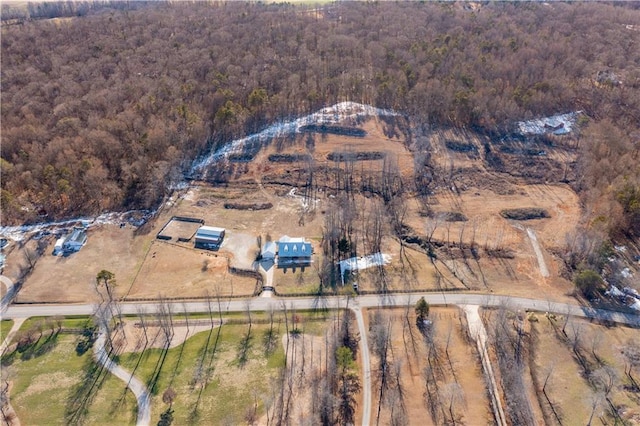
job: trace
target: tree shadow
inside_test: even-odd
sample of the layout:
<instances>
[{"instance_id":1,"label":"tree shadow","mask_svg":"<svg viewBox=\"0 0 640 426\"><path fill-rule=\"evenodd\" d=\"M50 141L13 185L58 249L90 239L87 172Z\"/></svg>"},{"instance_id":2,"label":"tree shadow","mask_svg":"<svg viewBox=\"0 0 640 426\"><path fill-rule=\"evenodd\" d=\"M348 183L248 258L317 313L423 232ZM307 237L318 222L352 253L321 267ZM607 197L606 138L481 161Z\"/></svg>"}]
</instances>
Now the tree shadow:
<instances>
[{"instance_id":1,"label":"tree shadow","mask_svg":"<svg viewBox=\"0 0 640 426\"><path fill-rule=\"evenodd\" d=\"M249 359L249 353L252 348L253 344L252 345L253 336L251 332L251 328L250 326L246 333L242 338L238 346L238 350L237 361L239 367L242 368L245 366Z\"/></svg>"},{"instance_id":2,"label":"tree shadow","mask_svg":"<svg viewBox=\"0 0 640 426\"><path fill-rule=\"evenodd\" d=\"M66 401L65 412L65 423L71 425L79 425L84 423L88 410L109 372L93 360L93 358L89 358L83 367L83 373L82 378L78 384L72 389Z\"/></svg>"},{"instance_id":3,"label":"tree shadow","mask_svg":"<svg viewBox=\"0 0 640 426\"><path fill-rule=\"evenodd\" d=\"M33 343L24 346L18 345L17 351L21 354L19 358L23 361L27 361L31 359L39 357L52 351L56 347L59 331L49 333L46 337L41 336Z\"/></svg>"}]
</instances>

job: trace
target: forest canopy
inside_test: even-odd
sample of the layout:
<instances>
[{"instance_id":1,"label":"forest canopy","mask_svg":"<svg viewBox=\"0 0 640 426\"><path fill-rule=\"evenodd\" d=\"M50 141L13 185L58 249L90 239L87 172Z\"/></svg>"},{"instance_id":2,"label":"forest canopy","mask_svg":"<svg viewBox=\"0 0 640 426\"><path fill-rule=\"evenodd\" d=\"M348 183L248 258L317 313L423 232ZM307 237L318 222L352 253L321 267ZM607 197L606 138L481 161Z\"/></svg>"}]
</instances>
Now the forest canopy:
<instances>
[{"instance_id":1,"label":"forest canopy","mask_svg":"<svg viewBox=\"0 0 640 426\"><path fill-rule=\"evenodd\" d=\"M615 184L606 195L620 204L620 213L633 223L640 215L638 156L640 111L640 31L630 23L640 22L640 11L629 7L598 3L488 3L474 11L455 3L346 2L317 7L237 2L139 3L129 9L106 2L77 13L67 7L57 18L54 5L40 11L32 6L33 19L13 15L3 8L2 40L1 149L3 224L36 220L38 211L57 217L156 206L199 155L233 139L259 130L270 122L311 112L345 99L405 113L414 125L433 127L456 126L494 134L509 131L517 120L579 110L591 121L585 131L582 189ZM611 166L626 155L630 169L623 178L588 175ZM612 137L617 141L612 149L605 149Z\"/></svg>"}]
</instances>

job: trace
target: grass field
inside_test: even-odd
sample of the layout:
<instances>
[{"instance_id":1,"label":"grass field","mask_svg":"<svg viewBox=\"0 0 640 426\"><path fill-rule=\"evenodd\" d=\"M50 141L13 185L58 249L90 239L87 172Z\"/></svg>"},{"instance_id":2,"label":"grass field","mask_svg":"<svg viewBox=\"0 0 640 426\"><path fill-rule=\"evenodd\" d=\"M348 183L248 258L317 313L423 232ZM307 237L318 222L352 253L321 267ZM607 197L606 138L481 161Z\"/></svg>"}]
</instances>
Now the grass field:
<instances>
[{"instance_id":1,"label":"grass field","mask_svg":"<svg viewBox=\"0 0 640 426\"><path fill-rule=\"evenodd\" d=\"M94 365L91 350L79 356L76 352L77 335L53 334L49 336L40 338L34 345L24 352L16 352L3 357L3 374L7 374L13 381L13 387L11 391L11 402L22 424L44 425L61 424L68 424L65 413L70 403L76 396L75 392L86 378L86 372ZM126 389L123 382L108 374L87 407L85 417L87 424L130 424L135 421L135 398Z\"/></svg>"},{"instance_id":2,"label":"grass field","mask_svg":"<svg viewBox=\"0 0 640 426\"><path fill-rule=\"evenodd\" d=\"M13 325L13 320L2 320L0 323L0 342L2 342L5 338Z\"/></svg>"},{"instance_id":3,"label":"grass field","mask_svg":"<svg viewBox=\"0 0 640 426\"><path fill-rule=\"evenodd\" d=\"M264 410L264 399L270 398L270 382L279 367L283 365L284 355L282 348L278 346L274 352L267 355L261 343L268 325L252 325L250 335L248 325L227 325L197 334L179 346L165 351L161 349L149 349L141 353L130 353L119 356L119 362L131 371L136 368L136 376L149 385L152 393L152 422L156 422L168 407L162 400L163 393L170 387L177 393L173 406L174 424L191 424L203 421L212 424L243 424L246 415L254 409L259 416ZM277 339L284 330L284 324L277 324Z\"/></svg>"}]
</instances>

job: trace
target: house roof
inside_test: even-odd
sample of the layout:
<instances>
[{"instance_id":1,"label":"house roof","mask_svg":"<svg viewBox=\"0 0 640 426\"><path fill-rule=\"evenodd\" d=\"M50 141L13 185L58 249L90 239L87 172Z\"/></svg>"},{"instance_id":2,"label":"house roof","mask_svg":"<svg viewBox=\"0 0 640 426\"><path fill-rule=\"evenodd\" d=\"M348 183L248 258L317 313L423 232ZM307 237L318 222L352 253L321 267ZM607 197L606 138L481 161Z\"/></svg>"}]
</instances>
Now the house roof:
<instances>
[{"instance_id":1,"label":"house roof","mask_svg":"<svg viewBox=\"0 0 640 426\"><path fill-rule=\"evenodd\" d=\"M305 242L303 237L290 237L287 235L285 235L281 237L278 242L282 243L286 242L295 243L303 243Z\"/></svg>"},{"instance_id":2,"label":"house roof","mask_svg":"<svg viewBox=\"0 0 640 426\"><path fill-rule=\"evenodd\" d=\"M278 256L281 258L306 257L311 257L312 253L312 247L310 243L304 242L277 242L278 250Z\"/></svg>"},{"instance_id":3,"label":"house roof","mask_svg":"<svg viewBox=\"0 0 640 426\"><path fill-rule=\"evenodd\" d=\"M261 253L263 257L274 257L276 253L277 249L276 243L270 241L268 242L267 242L263 245Z\"/></svg>"}]
</instances>

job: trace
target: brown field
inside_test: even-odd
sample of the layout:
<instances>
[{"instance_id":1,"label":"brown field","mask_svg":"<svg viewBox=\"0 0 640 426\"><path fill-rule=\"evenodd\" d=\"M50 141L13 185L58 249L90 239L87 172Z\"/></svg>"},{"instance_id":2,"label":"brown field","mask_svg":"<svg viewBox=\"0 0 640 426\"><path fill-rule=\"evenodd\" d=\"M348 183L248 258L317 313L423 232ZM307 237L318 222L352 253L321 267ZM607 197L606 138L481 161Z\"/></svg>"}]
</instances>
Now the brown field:
<instances>
[{"instance_id":1,"label":"brown field","mask_svg":"<svg viewBox=\"0 0 640 426\"><path fill-rule=\"evenodd\" d=\"M228 272L228 258L221 253L195 249L190 245L182 245L166 243L157 240L152 242L151 248L139 272L128 293L128 298L151 298L161 295L165 297L201 297L219 295L252 295L256 285L256 279L234 275Z\"/></svg>"},{"instance_id":2,"label":"brown field","mask_svg":"<svg viewBox=\"0 0 640 426\"><path fill-rule=\"evenodd\" d=\"M433 322L434 341L437 348L442 368L437 385L440 402L438 410L438 418L434 419L430 413L425 395L426 387L425 369L427 365L427 347L422 336L416 326L415 314L411 306L407 314L403 309L383 310L383 318L391 319L390 328L391 341L390 354L391 371L394 365L400 365L399 382L404 394L402 399L392 398L393 391L387 391L387 396L383 395L383 402L379 415L380 424L392 424L392 407L396 413L404 406L405 418L409 424L434 425L442 424L443 419L440 411L444 410L449 416L449 407L453 398L452 410L457 423L475 425L493 424L491 409L486 391L480 363L475 344L466 338L466 321L457 308L432 308L429 317ZM378 360L372 347L372 338L369 339L372 367L372 422L376 422L380 396L380 388ZM451 389L461 390L456 392L454 398ZM371 314L367 322L371 325ZM397 382L390 387L397 387Z\"/></svg>"},{"instance_id":3,"label":"brown field","mask_svg":"<svg viewBox=\"0 0 640 426\"><path fill-rule=\"evenodd\" d=\"M419 233L431 232L435 228L433 235L436 240L447 241L447 235L450 241L461 241L467 244L474 242L479 245L491 247L508 246L519 243L527 236L513 225L517 223L535 230L541 242L547 247L560 247L565 244L567 235L574 231L580 219L580 210L578 196L567 185L514 185L512 194L501 194L488 189L471 188L457 195L447 191L435 196L430 205L436 218L422 218L417 210L421 208L415 201L411 206L413 211L407 223ZM542 207L550 213L551 218L523 221L510 221L500 216L500 211L520 207ZM437 218L438 213L451 211L462 212L469 220L465 222L445 222Z\"/></svg>"},{"instance_id":4,"label":"brown field","mask_svg":"<svg viewBox=\"0 0 640 426\"><path fill-rule=\"evenodd\" d=\"M56 238L51 239L50 245L39 259L31 275L26 281L16 300L23 302L30 301L44 301L77 302L99 300L95 288L96 275L104 268L115 274L117 285L116 290L117 294L124 294L132 283L156 234L149 234L142 236L135 236L132 227L121 228L116 225L102 225L88 230L88 242L80 251L67 257L57 257L51 255Z\"/></svg>"},{"instance_id":5,"label":"brown field","mask_svg":"<svg viewBox=\"0 0 640 426\"><path fill-rule=\"evenodd\" d=\"M625 372L629 365L624 355L624 350L630 342L640 343L640 335L637 330L626 327L600 325L578 318L538 313L506 312L507 329L511 330L511 344L515 344L517 337L515 330L517 323L522 325L522 370L518 371L514 364L509 364L508 370L516 369L518 376L522 378L522 386L507 385L505 376L511 374L499 368L497 348L491 337L499 319L497 309L488 309L483 312L490 343L489 350L505 413L510 417L507 409L509 396L518 393L526 395L531 413L537 424L589 424L592 414L591 424L615 424L616 419L624 424L639 424L640 415L638 391L633 389L631 381ZM637 374L637 368L632 371L633 375Z\"/></svg>"},{"instance_id":6,"label":"brown field","mask_svg":"<svg viewBox=\"0 0 640 426\"><path fill-rule=\"evenodd\" d=\"M640 399L637 391L632 391L630 379L625 373L626 363L623 351L630 340L640 343L640 333L636 330L625 327L609 327L591 323L582 319L570 318L565 328L567 337L561 332L566 319L560 316L553 320L541 314L537 314L538 322L531 323L533 346L532 372L539 383L538 390L542 390L542 383L549 377L546 392L558 416L564 424L587 424L593 411L593 420L607 424L615 423L607 397L615 407L620 417L627 424L640 424ZM555 417L548 403L541 394L540 400L547 418ZM588 371L580 363L573 348L576 336L578 337L577 351L583 358ZM600 383L603 378L607 381L611 379L612 386L608 394L601 387ZM634 378L638 373L637 368L633 370Z\"/></svg>"},{"instance_id":7,"label":"brown field","mask_svg":"<svg viewBox=\"0 0 640 426\"><path fill-rule=\"evenodd\" d=\"M200 223L183 221L176 219L171 219L165 226L162 230L160 235L168 238L171 240L179 240L177 239L187 240L191 239L201 225Z\"/></svg>"},{"instance_id":8,"label":"brown field","mask_svg":"<svg viewBox=\"0 0 640 426\"><path fill-rule=\"evenodd\" d=\"M443 260L456 275L463 278L468 287L483 289L488 288L495 292L522 295L530 295L532 291L541 292L547 297L563 299L572 291L572 284L559 276L563 263L549 250L563 247L569 235L575 230L580 218L579 200L576 194L567 186L534 185L519 185L517 191L509 195L499 194L487 189L469 189L456 196L449 190L436 196L430 205L436 217L423 217L419 214L422 208L416 201L410 203L411 212L406 222L420 235L427 236L432 233L434 240L444 243L445 248L440 250L449 260ZM551 218L523 221L510 221L500 216L501 210L523 206L544 208L551 214ZM545 278L540 273L537 259L525 228L531 228L536 234L543 253L544 260L550 272L550 276ZM445 246L458 244L475 245L480 253L480 259L470 259L456 254L459 250L453 249L453 257ZM461 212L468 220L464 222L446 222L438 218L437 214L451 211ZM496 258L482 253L483 249L508 249L514 258Z\"/></svg>"}]
</instances>

